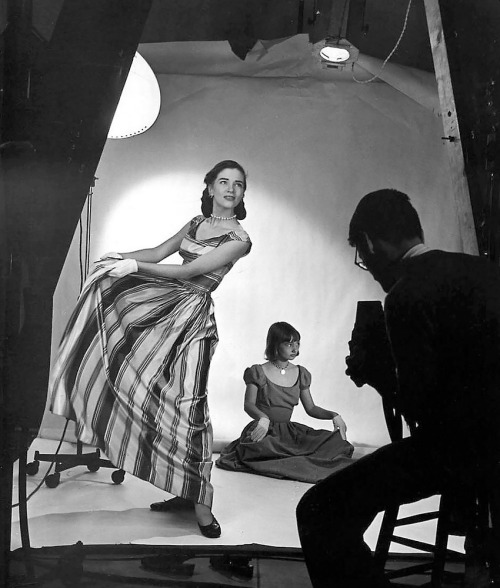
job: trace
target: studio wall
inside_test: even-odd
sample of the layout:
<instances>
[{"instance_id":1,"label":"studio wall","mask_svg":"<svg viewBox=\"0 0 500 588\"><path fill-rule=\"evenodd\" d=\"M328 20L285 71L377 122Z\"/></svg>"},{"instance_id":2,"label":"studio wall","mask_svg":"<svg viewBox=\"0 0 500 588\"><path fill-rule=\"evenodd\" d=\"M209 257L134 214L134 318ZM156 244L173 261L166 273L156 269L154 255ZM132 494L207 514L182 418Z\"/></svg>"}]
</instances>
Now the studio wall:
<instances>
[{"instance_id":1,"label":"studio wall","mask_svg":"<svg viewBox=\"0 0 500 588\"><path fill-rule=\"evenodd\" d=\"M348 224L357 202L367 192L388 186L408 193L421 217L428 247L460 251L460 237L448 172L448 162L440 118L435 111L380 79L364 84L353 81L350 71L323 70L304 36L266 46L260 44L241 63L226 43L179 43L141 46L139 50L156 71L163 97L160 117L148 132L126 140L108 140L98 168L92 203L90 258L95 259L108 250L125 251L157 245L198 214L204 174L221 159L237 159L248 172L247 217L242 223L254 243L250 254L239 261L213 295L220 339L209 376L209 401L217 447L237 436L249 419L243 411L243 369L263 360L266 332L271 323L282 319L294 325L302 335L299 362L312 372L311 394L318 405L340 412L348 425L348 439L356 444L381 445L388 440L378 395L370 387L357 388L343 372L358 300L383 299L383 292L367 273L354 266L354 251L347 243ZM79 290L79 237L77 229L54 299L53 345L57 344ZM57 438L64 423L62 419L46 413L40 435ZM318 428L332 425L309 418L299 406L293 418ZM427 98L436 92L431 75L423 81ZM370 78L368 72L357 67L356 78Z\"/></svg>"}]
</instances>

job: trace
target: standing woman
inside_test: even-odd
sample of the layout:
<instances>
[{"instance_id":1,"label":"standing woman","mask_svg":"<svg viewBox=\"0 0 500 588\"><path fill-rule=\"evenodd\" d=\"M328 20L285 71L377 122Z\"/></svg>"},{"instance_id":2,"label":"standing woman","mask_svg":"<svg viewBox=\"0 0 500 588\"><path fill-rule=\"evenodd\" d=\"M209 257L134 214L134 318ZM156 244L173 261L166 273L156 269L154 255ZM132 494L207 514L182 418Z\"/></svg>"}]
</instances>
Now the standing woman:
<instances>
[{"instance_id":1,"label":"standing woman","mask_svg":"<svg viewBox=\"0 0 500 588\"><path fill-rule=\"evenodd\" d=\"M250 252L251 240L238 221L246 217L243 197L246 189L246 175L240 163L228 160L219 163L207 173L202 198L202 214L192 219L177 233L157 247L126 253L110 253L101 258L86 283L64 333L57 358L51 374L52 412L76 421L76 432L80 441L100 448L114 465L172 494L177 498L150 506L154 510L166 511L175 508L194 508L200 531L208 538L220 537L220 526L212 513L213 489L210 480L212 465L212 430L207 402L207 385L210 363L218 338L211 294L238 259ZM159 262L178 251L184 260L182 264L164 264Z\"/></svg>"}]
</instances>

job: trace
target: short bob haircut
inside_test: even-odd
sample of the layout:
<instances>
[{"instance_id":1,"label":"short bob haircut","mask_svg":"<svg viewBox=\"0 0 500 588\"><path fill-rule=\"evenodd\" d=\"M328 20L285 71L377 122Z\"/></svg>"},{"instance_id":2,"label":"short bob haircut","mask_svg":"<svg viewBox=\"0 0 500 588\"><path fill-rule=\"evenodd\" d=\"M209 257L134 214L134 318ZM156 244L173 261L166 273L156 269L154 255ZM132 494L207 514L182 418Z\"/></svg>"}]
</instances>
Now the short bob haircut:
<instances>
[{"instance_id":1,"label":"short bob haircut","mask_svg":"<svg viewBox=\"0 0 500 588\"><path fill-rule=\"evenodd\" d=\"M382 189L366 194L358 204L350 222L348 240L351 246L358 246L364 232L372 239L382 239L393 244L399 244L403 240L417 237L423 240L423 230L417 213L406 194L394 189Z\"/></svg>"},{"instance_id":2,"label":"short bob haircut","mask_svg":"<svg viewBox=\"0 0 500 588\"><path fill-rule=\"evenodd\" d=\"M244 178L244 191L246 191L247 185L247 174L241 165L235 161L231 160L225 160L216 164L206 175L204 179L206 186L202 193L201 204L201 210L204 217L208 218L212 214L213 208L213 199L210 197L208 187L214 183L219 173L225 169L235 169L240 171ZM242 201L235 207L234 212L238 220L243 220L246 216L246 211L243 198Z\"/></svg>"},{"instance_id":3,"label":"short bob haircut","mask_svg":"<svg viewBox=\"0 0 500 588\"><path fill-rule=\"evenodd\" d=\"M276 322L270 326L267 336L265 354L265 358L269 361L276 361L278 357L278 348L281 343L288 342L300 341L300 333L291 325L285 322Z\"/></svg>"}]
</instances>

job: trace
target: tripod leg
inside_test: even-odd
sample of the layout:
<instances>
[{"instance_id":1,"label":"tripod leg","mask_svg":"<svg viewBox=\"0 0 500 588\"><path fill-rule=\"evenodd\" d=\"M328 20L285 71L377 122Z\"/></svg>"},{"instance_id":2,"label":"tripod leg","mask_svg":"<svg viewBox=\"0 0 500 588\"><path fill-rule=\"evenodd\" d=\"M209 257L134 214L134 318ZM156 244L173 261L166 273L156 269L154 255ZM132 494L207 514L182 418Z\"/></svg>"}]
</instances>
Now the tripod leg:
<instances>
[{"instance_id":1,"label":"tripod leg","mask_svg":"<svg viewBox=\"0 0 500 588\"><path fill-rule=\"evenodd\" d=\"M35 573L33 564L30 553L30 543L27 508L27 497L26 478L27 474L26 470L27 458L27 449L23 449L19 457L19 479L18 483L19 505L19 521L22 547L24 554L24 558L27 576L31 580L35 580Z\"/></svg>"},{"instance_id":2,"label":"tripod leg","mask_svg":"<svg viewBox=\"0 0 500 588\"><path fill-rule=\"evenodd\" d=\"M0 550L0 585L7 586L9 582L9 567L11 548L11 519L12 499L13 465L8 451L0 451ZM2 436L1 441L3 442L6 437Z\"/></svg>"}]
</instances>

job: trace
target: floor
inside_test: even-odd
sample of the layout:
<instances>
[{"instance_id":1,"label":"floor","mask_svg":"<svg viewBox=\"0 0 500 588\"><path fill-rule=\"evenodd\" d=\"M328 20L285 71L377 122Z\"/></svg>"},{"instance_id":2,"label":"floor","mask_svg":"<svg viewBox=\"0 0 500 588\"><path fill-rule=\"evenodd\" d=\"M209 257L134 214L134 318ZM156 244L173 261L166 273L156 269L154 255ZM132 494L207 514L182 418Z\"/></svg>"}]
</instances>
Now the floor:
<instances>
[{"instance_id":1,"label":"floor","mask_svg":"<svg viewBox=\"0 0 500 588\"><path fill-rule=\"evenodd\" d=\"M170 497L166 493L143 481L126 474L122 484L114 485L111 479L112 469L101 469L93 474L83 465L61 473L60 485L52 489L42 485L28 503L29 530L32 547L68 545L80 540L85 544L128 544L163 545L224 544L233 545L257 543L273 546L299 547L299 543L295 520L295 506L310 484L224 471L213 467L214 500L213 509L224 531L220 539L210 540L201 536L191 513L157 513L150 511L149 504ZM35 448L42 453L54 452L57 442L37 439L28 453L28 461L32 460ZM12 550L21 546L18 520L18 508L13 511ZM38 474L27 478L28 494L37 486L46 470L48 464L42 461ZM74 446L64 443L60 453L75 452ZM14 502L17 502L17 482L14 487Z\"/></svg>"},{"instance_id":2,"label":"floor","mask_svg":"<svg viewBox=\"0 0 500 588\"><path fill-rule=\"evenodd\" d=\"M149 510L149 503L169 497L164 492L127 474L122 484L114 485L110 477L113 470L103 468L93 473L81 466L61 473L61 482L56 488L48 488L44 483L28 502L29 533L32 547L36 548L76 544L79 540L85 545L144 545L148 546L181 545L240 545L255 544L277 547L300 548L295 519L295 508L300 498L311 485L292 481L280 480L249 474L229 472L214 467L212 480L215 490L214 511L222 527L222 537L213 541L200 535L194 517L188 513L156 513ZM429 522L412 528L410 535L413 539L433 541L436 523ZM35 449L43 453L52 453L58 445L56 441L36 439L29 451L28 461L32 460ZM437 500L432 498L403 508L402 512L408 515L437 507ZM21 547L18 508L13 509L12 539L12 551ZM42 462L38 474L27 477L28 495L40 482L49 464ZM381 518L380 514L367 531L365 538L370 547L374 549ZM450 537L449 547L463 552L463 537ZM65 442L60 453L74 453L75 447ZM13 502L17 502L17 480L16 476ZM412 551L398 546L398 553Z\"/></svg>"}]
</instances>

